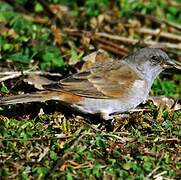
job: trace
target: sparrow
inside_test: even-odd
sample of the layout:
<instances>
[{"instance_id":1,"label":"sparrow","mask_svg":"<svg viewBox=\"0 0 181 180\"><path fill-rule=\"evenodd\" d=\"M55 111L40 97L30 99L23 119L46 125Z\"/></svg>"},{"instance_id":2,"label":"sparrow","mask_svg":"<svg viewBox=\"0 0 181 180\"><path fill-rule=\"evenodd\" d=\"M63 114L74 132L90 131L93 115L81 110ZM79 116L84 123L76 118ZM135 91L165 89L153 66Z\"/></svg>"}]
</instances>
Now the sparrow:
<instances>
[{"instance_id":1,"label":"sparrow","mask_svg":"<svg viewBox=\"0 0 181 180\"><path fill-rule=\"evenodd\" d=\"M24 94L0 98L0 105L5 105L21 103L36 102L40 101L43 102L50 100L57 100L67 106L84 114L99 114L102 119L107 120L111 119L112 115L115 113L123 113L131 110L137 107L138 105L146 100L154 80L164 69L173 67L181 69L181 63L171 59L169 57L165 52L160 49L154 48L143 48L120 60L112 60L98 64L84 71L72 75L55 83L45 86L46 90L29 94Z\"/></svg>"}]
</instances>

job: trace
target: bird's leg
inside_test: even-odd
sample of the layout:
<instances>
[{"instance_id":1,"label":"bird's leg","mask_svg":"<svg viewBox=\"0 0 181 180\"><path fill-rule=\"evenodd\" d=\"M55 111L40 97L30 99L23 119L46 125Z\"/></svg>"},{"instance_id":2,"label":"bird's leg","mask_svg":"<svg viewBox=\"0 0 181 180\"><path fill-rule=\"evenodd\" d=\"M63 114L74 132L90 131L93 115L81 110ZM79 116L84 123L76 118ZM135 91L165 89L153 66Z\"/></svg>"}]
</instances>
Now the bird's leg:
<instances>
[{"instance_id":1,"label":"bird's leg","mask_svg":"<svg viewBox=\"0 0 181 180\"><path fill-rule=\"evenodd\" d=\"M85 119L85 121L89 123L90 124L96 124L99 126L96 128L103 130L109 131L113 131L114 127L114 120L113 116L112 116L107 113L99 113L95 114L86 114L84 115Z\"/></svg>"},{"instance_id":2,"label":"bird's leg","mask_svg":"<svg viewBox=\"0 0 181 180\"><path fill-rule=\"evenodd\" d=\"M102 121L101 126L101 130L103 126L106 130L106 131L110 132L108 131L113 131L114 127L114 123L115 119L114 120L113 116L110 115L110 114L102 112L101 114L100 112L100 118Z\"/></svg>"}]
</instances>

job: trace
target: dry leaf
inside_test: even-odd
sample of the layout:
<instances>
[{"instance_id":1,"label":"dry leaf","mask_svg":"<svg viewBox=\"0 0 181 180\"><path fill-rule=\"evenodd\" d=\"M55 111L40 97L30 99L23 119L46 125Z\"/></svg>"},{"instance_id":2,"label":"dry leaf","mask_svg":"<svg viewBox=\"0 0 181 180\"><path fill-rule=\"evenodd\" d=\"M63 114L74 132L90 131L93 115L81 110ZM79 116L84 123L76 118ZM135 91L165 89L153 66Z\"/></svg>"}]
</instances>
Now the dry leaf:
<instances>
[{"instance_id":1,"label":"dry leaf","mask_svg":"<svg viewBox=\"0 0 181 180\"><path fill-rule=\"evenodd\" d=\"M88 33L83 34L85 33L83 33L81 40L82 45L86 48L89 49L91 42L90 44L91 40L91 35Z\"/></svg>"},{"instance_id":2,"label":"dry leaf","mask_svg":"<svg viewBox=\"0 0 181 180\"><path fill-rule=\"evenodd\" d=\"M48 85L52 83L56 83L52 80L50 80L46 78L39 75L31 74L33 75L28 75L27 78L26 77L23 81L28 83L28 84L32 85L36 88L40 90L44 90L43 85Z\"/></svg>"},{"instance_id":3,"label":"dry leaf","mask_svg":"<svg viewBox=\"0 0 181 180\"><path fill-rule=\"evenodd\" d=\"M175 103L175 101L171 98L170 98L163 96L149 96L149 97L148 99L152 101L155 106L163 106L171 109L172 108L174 110L179 110L181 107L181 105L177 103Z\"/></svg>"},{"instance_id":4,"label":"dry leaf","mask_svg":"<svg viewBox=\"0 0 181 180\"><path fill-rule=\"evenodd\" d=\"M55 14L56 14L57 17L61 19L62 19L63 16L67 14L68 14L69 10L67 6L62 5L58 4L50 4L49 7L51 11Z\"/></svg>"},{"instance_id":5,"label":"dry leaf","mask_svg":"<svg viewBox=\"0 0 181 180\"><path fill-rule=\"evenodd\" d=\"M42 152L41 152L37 161L38 162L39 162L47 155L50 150L50 149L49 145L48 147L44 147Z\"/></svg>"},{"instance_id":6,"label":"dry leaf","mask_svg":"<svg viewBox=\"0 0 181 180\"><path fill-rule=\"evenodd\" d=\"M11 37L11 38L15 39L17 37L17 33L13 30L15 29L11 29L7 27L6 26L5 24L1 23L0 26L1 32L0 30L0 35L5 36Z\"/></svg>"},{"instance_id":7,"label":"dry leaf","mask_svg":"<svg viewBox=\"0 0 181 180\"><path fill-rule=\"evenodd\" d=\"M173 105L173 109L174 111L181 110L181 104L176 102L174 106Z\"/></svg>"},{"instance_id":8,"label":"dry leaf","mask_svg":"<svg viewBox=\"0 0 181 180\"><path fill-rule=\"evenodd\" d=\"M85 62L82 67L81 70L82 71L86 70L90 68L96 64L99 63L103 63L111 60L111 59L106 51L105 51L101 49L88 55L83 58L83 62L84 60Z\"/></svg>"},{"instance_id":9,"label":"dry leaf","mask_svg":"<svg viewBox=\"0 0 181 180\"><path fill-rule=\"evenodd\" d=\"M102 23L104 19L104 14L100 14L99 16L95 17L92 18L90 22L90 26L94 29L98 28Z\"/></svg>"},{"instance_id":10,"label":"dry leaf","mask_svg":"<svg viewBox=\"0 0 181 180\"><path fill-rule=\"evenodd\" d=\"M37 16L31 16L26 14L22 14L23 18L29 21L32 21L34 23L44 24L49 25L51 23L49 19L48 21L48 19Z\"/></svg>"},{"instance_id":11,"label":"dry leaf","mask_svg":"<svg viewBox=\"0 0 181 180\"><path fill-rule=\"evenodd\" d=\"M54 41L57 45L61 45L63 42L62 34L61 29L56 27L56 26L53 25L51 28L52 33L54 37Z\"/></svg>"}]
</instances>

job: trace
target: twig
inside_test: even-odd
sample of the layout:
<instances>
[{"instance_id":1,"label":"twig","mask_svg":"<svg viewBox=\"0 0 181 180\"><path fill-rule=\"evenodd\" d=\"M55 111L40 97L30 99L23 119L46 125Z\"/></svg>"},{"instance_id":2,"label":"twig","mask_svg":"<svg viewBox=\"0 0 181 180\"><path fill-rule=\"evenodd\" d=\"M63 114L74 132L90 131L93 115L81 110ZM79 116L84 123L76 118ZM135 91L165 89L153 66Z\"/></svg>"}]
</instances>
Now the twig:
<instances>
[{"instance_id":1,"label":"twig","mask_svg":"<svg viewBox=\"0 0 181 180\"><path fill-rule=\"evenodd\" d=\"M146 14L143 14L139 12L135 11L131 11L131 13L137 16L139 16L150 19L151 20L160 24L164 24L163 23L180 31L181 31L181 26L177 24L169 22L164 19L160 19L154 16Z\"/></svg>"},{"instance_id":2,"label":"twig","mask_svg":"<svg viewBox=\"0 0 181 180\"><path fill-rule=\"evenodd\" d=\"M142 28L135 28L136 31L142 34L148 34L153 36L157 36L159 34L160 37L162 37L173 40L180 41L181 41L181 36L179 35L174 34L166 32L160 32L160 29L152 30L154 29Z\"/></svg>"},{"instance_id":3,"label":"twig","mask_svg":"<svg viewBox=\"0 0 181 180\"><path fill-rule=\"evenodd\" d=\"M16 75L13 74L11 75L7 75L1 78L0 77L0 82L3 82L7 80L16 78L20 76L21 75L14 74Z\"/></svg>"},{"instance_id":4,"label":"twig","mask_svg":"<svg viewBox=\"0 0 181 180\"><path fill-rule=\"evenodd\" d=\"M149 173L147 177L150 178L159 168L160 170L160 166L159 166L154 169L153 170L153 171Z\"/></svg>"},{"instance_id":5,"label":"twig","mask_svg":"<svg viewBox=\"0 0 181 180\"><path fill-rule=\"evenodd\" d=\"M164 171L152 177L155 179L160 179L161 179L162 175L167 174L167 171ZM159 177L160 177L161 178L159 178Z\"/></svg>"},{"instance_id":6,"label":"twig","mask_svg":"<svg viewBox=\"0 0 181 180\"><path fill-rule=\"evenodd\" d=\"M95 36L93 39L96 41L97 41L103 44L108 45L119 50L120 51L125 55L127 55L129 51L128 49L120 46L119 45L112 42L105 40L107 39L102 39L100 38Z\"/></svg>"},{"instance_id":7,"label":"twig","mask_svg":"<svg viewBox=\"0 0 181 180\"><path fill-rule=\"evenodd\" d=\"M29 75L33 74L38 75L46 75L53 76L62 77L62 75L58 73L45 72L41 71L32 71L26 70L28 71L21 71L23 72L19 71L14 71L0 72L0 76L5 76L0 78L0 82L6 81L7 80L16 78L22 75Z\"/></svg>"},{"instance_id":8,"label":"twig","mask_svg":"<svg viewBox=\"0 0 181 180\"><path fill-rule=\"evenodd\" d=\"M134 112L149 112L153 110L146 108L135 108L137 109L133 109L128 112L132 112L130 113Z\"/></svg>"},{"instance_id":9,"label":"twig","mask_svg":"<svg viewBox=\"0 0 181 180\"><path fill-rule=\"evenodd\" d=\"M135 45L138 44L142 46L148 46L164 48L172 49L176 49L181 50L181 43L173 44L175 43L161 42L156 42L151 40L143 41L137 40L132 38L119 36L118 35L114 35L102 32L96 32L92 38L93 40L99 38L99 42L100 42L100 38L107 38L107 39L119 41L125 44L131 45ZM83 34L90 33L87 31L80 31L73 29L65 29L64 32L70 35L75 36L81 37ZM102 41L103 43L103 40Z\"/></svg>"},{"instance_id":10,"label":"twig","mask_svg":"<svg viewBox=\"0 0 181 180\"><path fill-rule=\"evenodd\" d=\"M94 37L93 40L99 43L101 43L101 48L107 50L116 54L118 54L122 56L126 56L128 53L129 52L128 49L124 48L117 44L109 41L108 40L97 37Z\"/></svg>"},{"instance_id":11,"label":"twig","mask_svg":"<svg viewBox=\"0 0 181 180\"><path fill-rule=\"evenodd\" d=\"M15 75L15 73L19 74L23 75L21 74L26 75L32 74L41 75L45 75L56 76L61 77L63 76L59 73L55 73L40 71L33 71L27 70L25 71L12 71L0 72L0 76L5 75L10 75L14 73Z\"/></svg>"},{"instance_id":12,"label":"twig","mask_svg":"<svg viewBox=\"0 0 181 180\"><path fill-rule=\"evenodd\" d=\"M40 154L38 159L37 162L40 162L48 153L50 151L50 147L48 146L49 147L44 147L43 150L44 151Z\"/></svg>"},{"instance_id":13,"label":"twig","mask_svg":"<svg viewBox=\"0 0 181 180\"><path fill-rule=\"evenodd\" d=\"M109 34L105 33L99 33L101 32L95 34L99 37L102 37L110 39L119 41L126 44L130 44L134 45L139 43L139 45L155 46L164 48L177 49L181 50L181 43L173 44L174 43L162 42L156 42L151 40L147 41L139 42L141 41L131 38L125 37L114 35Z\"/></svg>"},{"instance_id":14,"label":"twig","mask_svg":"<svg viewBox=\"0 0 181 180\"><path fill-rule=\"evenodd\" d=\"M132 38L124 37L110 34L102 32L99 32L95 34L99 37L102 37L114 40L120 41L127 44L132 44L133 45L138 43L139 41Z\"/></svg>"},{"instance_id":15,"label":"twig","mask_svg":"<svg viewBox=\"0 0 181 180\"><path fill-rule=\"evenodd\" d=\"M69 35L74 36L79 36L79 37L83 36L83 35L86 31L79 30L75 29L64 28L64 32Z\"/></svg>"},{"instance_id":16,"label":"twig","mask_svg":"<svg viewBox=\"0 0 181 180\"><path fill-rule=\"evenodd\" d=\"M40 17L37 16L33 17L29 15L25 14L22 14L23 18L29 21L32 21L33 23L37 23L41 24L50 25L50 23L51 23L49 19L47 19Z\"/></svg>"},{"instance_id":17,"label":"twig","mask_svg":"<svg viewBox=\"0 0 181 180\"><path fill-rule=\"evenodd\" d=\"M177 143L181 142L181 140L177 138L161 138L157 141L162 142L177 142Z\"/></svg>"},{"instance_id":18,"label":"twig","mask_svg":"<svg viewBox=\"0 0 181 180\"><path fill-rule=\"evenodd\" d=\"M121 46L117 44L102 38L97 37L96 34L91 36L91 32L87 31L83 31L74 29L64 29L64 32L69 35L78 37L82 37L84 34L85 36L88 35L91 39L92 41L98 43L99 48L106 50L115 54L117 54L121 56L126 56L128 53L129 52L127 48L121 47Z\"/></svg>"},{"instance_id":19,"label":"twig","mask_svg":"<svg viewBox=\"0 0 181 180\"><path fill-rule=\"evenodd\" d=\"M131 138L121 137L117 135L113 134L102 133L103 136L107 137L116 138L116 139L121 141L122 143L126 143L128 141L133 141L134 139L135 138Z\"/></svg>"},{"instance_id":20,"label":"twig","mask_svg":"<svg viewBox=\"0 0 181 180\"><path fill-rule=\"evenodd\" d=\"M61 136L47 137L39 137L41 138L37 137L24 139L22 138L0 138L1 141L24 141L22 140L27 141L42 141L56 139L54 140L59 139L65 139L70 138L73 136L69 135L62 134Z\"/></svg>"}]
</instances>

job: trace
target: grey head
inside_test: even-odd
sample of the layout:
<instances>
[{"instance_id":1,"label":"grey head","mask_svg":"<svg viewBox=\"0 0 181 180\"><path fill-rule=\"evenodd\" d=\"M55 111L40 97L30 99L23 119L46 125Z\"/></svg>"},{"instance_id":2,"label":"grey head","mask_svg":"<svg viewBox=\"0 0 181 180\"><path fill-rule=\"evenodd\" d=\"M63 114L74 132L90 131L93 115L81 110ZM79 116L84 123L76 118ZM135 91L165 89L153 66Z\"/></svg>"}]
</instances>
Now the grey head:
<instances>
[{"instance_id":1,"label":"grey head","mask_svg":"<svg viewBox=\"0 0 181 180\"><path fill-rule=\"evenodd\" d=\"M136 70L146 79L150 86L152 85L153 81L163 70L167 68L171 68L175 67L176 68L181 69L181 63L180 63L169 58L169 57L165 52L160 49L156 48L142 48L126 58L126 62Z\"/></svg>"}]
</instances>

